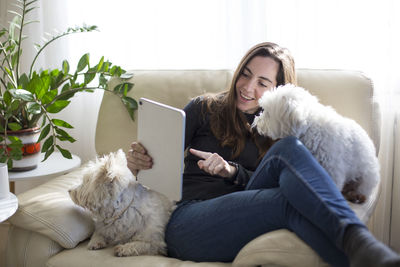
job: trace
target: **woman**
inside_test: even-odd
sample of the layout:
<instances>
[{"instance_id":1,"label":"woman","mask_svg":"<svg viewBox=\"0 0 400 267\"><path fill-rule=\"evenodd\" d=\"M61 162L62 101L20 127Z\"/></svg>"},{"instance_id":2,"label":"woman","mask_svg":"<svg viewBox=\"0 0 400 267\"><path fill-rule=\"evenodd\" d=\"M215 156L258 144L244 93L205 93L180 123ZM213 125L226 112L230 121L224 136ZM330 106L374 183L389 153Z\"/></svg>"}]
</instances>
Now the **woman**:
<instances>
[{"instance_id":1,"label":"woman","mask_svg":"<svg viewBox=\"0 0 400 267\"><path fill-rule=\"evenodd\" d=\"M203 261L232 261L241 248L254 238L270 231L285 228L294 232L309 245L327 262L335 266L348 266L350 261L352 266L400 266L400 257L373 237L355 215L329 176L300 141L293 137L284 138L272 145L272 141L262 137L251 130L250 126L259 109L258 100L266 90L288 83L296 84L294 61L288 51L273 43L262 43L249 50L240 63L235 73L229 90L214 96L204 96L194 99L185 107L186 117L186 145L190 153L186 156L183 186L183 198L171 218L166 230L166 240L170 256L184 260ZM152 168L152 158L146 152L145 148L138 143L133 143L128 157L128 166L134 174L143 169Z\"/></svg>"}]
</instances>

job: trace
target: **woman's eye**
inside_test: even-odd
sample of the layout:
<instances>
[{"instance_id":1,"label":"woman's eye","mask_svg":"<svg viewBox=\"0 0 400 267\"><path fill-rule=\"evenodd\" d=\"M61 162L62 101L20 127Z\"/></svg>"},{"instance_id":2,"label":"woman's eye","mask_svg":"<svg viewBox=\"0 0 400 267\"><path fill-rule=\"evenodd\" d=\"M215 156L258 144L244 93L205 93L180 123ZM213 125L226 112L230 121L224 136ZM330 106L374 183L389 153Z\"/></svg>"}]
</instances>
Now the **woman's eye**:
<instances>
[{"instance_id":1,"label":"woman's eye","mask_svg":"<svg viewBox=\"0 0 400 267\"><path fill-rule=\"evenodd\" d=\"M249 76L249 75L243 72L242 71L241 75L246 78L250 77Z\"/></svg>"},{"instance_id":2,"label":"woman's eye","mask_svg":"<svg viewBox=\"0 0 400 267\"><path fill-rule=\"evenodd\" d=\"M259 85L263 87L267 87L267 85L261 82L259 82Z\"/></svg>"}]
</instances>

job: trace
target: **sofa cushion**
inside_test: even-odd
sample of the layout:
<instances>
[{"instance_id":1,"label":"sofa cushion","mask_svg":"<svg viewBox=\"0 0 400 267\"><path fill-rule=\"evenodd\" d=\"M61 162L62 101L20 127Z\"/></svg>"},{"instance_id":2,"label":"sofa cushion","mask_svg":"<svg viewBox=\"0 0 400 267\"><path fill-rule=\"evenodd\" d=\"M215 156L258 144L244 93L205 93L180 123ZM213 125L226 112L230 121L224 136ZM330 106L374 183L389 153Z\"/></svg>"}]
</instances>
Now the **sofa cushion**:
<instances>
[{"instance_id":1,"label":"sofa cushion","mask_svg":"<svg viewBox=\"0 0 400 267\"><path fill-rule=\"evenodd\" d=\"M21 228L44 235L53 240L65 248L73 248L80 242L90 237L94 229L94 225L90 216L86 211L72 202L68 193L68 189L80 183L81 181L81 167L75 171L52 180L40 186L18 195L19 206L17 212L9 219L12 224Z\"/></svg>"},{"instance_id":2,"label":"sofa cushion","mask_svg":"<svg viewBox=\"0 0 400 267\"><path fill-rule=\"evenodd\" d=\"M67 267L71 266L78 267L94 266L99 267L114 267L112 266L125 267L137 266L144 267L170 267L216 267L231 266L231 264L223 263L197 263L189 261L181 261L177 259L160 256L143 256L121 257L115 257L113 254L113 248L111 247L99 250L87 250L87 241L78 245L75 249L69 250L65 250L50 258L46 265L49 267Z\"/></svg>"},{"instance_id":3,"label":"sofa cushion","mask_svg":"<svg viewBox=\"0 0 400 267\"><path fill-rule=\"evenodd\" d=\"M240 250L233 263L233 266L281 266L314 267L325 267L330 266L322 260L313 249L303 242L292 232L285 229L274 231L263 235L253 240Z\"/></svg>"},{"instance_id":4,"label":"sofa cushion","mask_svg":"<svg viewBox=\"0 0 400 267\"><path fill-rule=\"evenodd\" d=\"M30 267L45 266L48 258L58 253L64 249L59 244L51 239L38 233L33 232L11 225L9 232L9 239L7 245L6 266L17 266Z\"/></svg>"}]
</instances>

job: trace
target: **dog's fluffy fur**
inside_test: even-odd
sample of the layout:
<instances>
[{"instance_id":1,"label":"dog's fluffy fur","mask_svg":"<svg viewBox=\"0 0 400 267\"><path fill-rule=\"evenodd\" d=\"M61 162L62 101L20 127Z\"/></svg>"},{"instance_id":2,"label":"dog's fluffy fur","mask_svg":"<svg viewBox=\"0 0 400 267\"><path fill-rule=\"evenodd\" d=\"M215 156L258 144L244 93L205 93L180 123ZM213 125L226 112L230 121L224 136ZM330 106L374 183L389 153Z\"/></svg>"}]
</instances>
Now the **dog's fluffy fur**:
<instances>
[{"instance_id":1,"label":"dog's fluffy fur","mask_svg":"<svg viewBox=\"0 0 400 267\"><path fill-rule=\"evenodd\" d=\"M377 159L374 145L366 132L354 121L338 114L333 108L322 105L317 98L302 88L289 84L266 92L260 99L259 103L263 110L261 114L255 118L253 125L261 135L268 136L275 140L289 136L296 136L310 151L331 176L339 189L347 199L353 202L364 202L379 181L379 164Z\"/></svg>"},{"instance_id":2,"label":"dog's fluffy fur","mask_svg":"<svg viewBox=\"0 0 400 267\"><path fill-rule=\"evenodd\" d=\"M115 245L114 252L116 256L151 255L166 255L166 244L164 240L164 231L173 209L174 205L168 198L161 194L145 187L138 183L128 168L124 152L120 150L89 163L84 170L83 183L69 191L72 201L91 212L95 225L95 230L87 247L93 250Z\"/></svg>"}]
</instances>

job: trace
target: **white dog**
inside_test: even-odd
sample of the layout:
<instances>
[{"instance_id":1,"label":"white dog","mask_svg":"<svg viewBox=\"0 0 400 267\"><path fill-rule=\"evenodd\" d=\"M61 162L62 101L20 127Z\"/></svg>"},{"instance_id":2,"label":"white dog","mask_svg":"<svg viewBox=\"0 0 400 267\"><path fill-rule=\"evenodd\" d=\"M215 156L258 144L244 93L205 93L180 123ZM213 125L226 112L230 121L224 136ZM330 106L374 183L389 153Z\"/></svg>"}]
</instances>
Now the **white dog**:
<instances>
[{"instance_id":1,"label":"white dog","mask_svg":"<svg viewBox=\"0 0 400 267\"><path fill-rule=\"evenodd\" d=\"M317 98L302 88L288 84L266 92L258 102L264 111L254 119L253 125L261 135L268 136L275 140L289 136L296 136L310 151L331 176L338 187L349 201L361 203L369 196L379 180L379 165L374 146L367 133L354 121L338 114L333 108L322 105Z\"/></svg>"},{"instance_id":2,"label":"white dog","mask_svg":"<svg viewBox=\"0 0 400 267\"><path fill-rule=\"evenodd\" d=\"M128 168L124 152L120 149L116 152L90 162L84 170L82 184L69 191L72 201L91 212L95 225L95 230L88 245L89 250L100 249L108 246L115 245L114 252L116 256L151 255L166 255L166 244L164 240L164 231L173 209L174 205L168 198L139 184Z\"/></svg>"}]
</instances>

